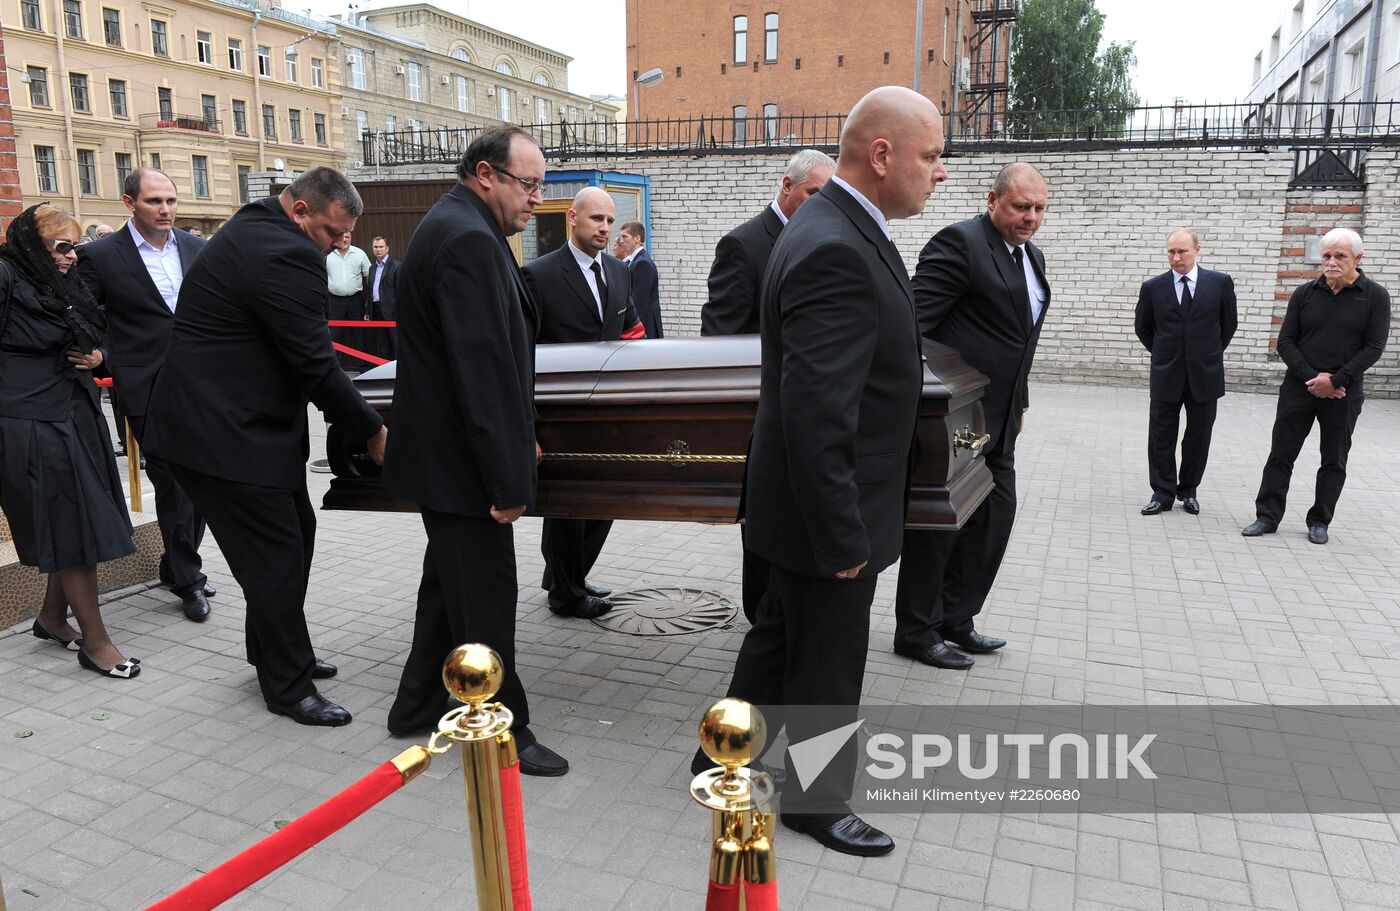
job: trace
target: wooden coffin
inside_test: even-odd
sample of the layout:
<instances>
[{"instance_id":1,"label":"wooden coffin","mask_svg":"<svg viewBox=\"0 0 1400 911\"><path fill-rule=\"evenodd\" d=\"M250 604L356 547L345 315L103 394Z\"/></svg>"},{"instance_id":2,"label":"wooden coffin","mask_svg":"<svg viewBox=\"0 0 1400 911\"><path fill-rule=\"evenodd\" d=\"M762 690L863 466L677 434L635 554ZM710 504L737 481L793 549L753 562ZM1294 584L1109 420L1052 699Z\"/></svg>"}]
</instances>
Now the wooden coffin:
<instances>
[{"instance_id":1,"label":"wooden coffin","mask_svg":"<svg viewBox=\"0 0 1400 911\"><path fill-rule=\"evenodd\" d=\"M746 451L756 411L759 388L759 337L727 337L542 345L537 348L537 434L544 453L534 516L734 523L738 511ZM991 475L977 452L986 438L980 398L987 380L946 347L926 340L923 395L917 429L918 449L907 525L918 528L953 529L961 526L992 489ZM328 457L335 476L322 504L327 509L411 511L417 507L379 487L377 466L367 457L363 441L348 440L333 424L327 432ZM385 418L392 432L393 363L363 374L354 382L366 398Z\"/></svg>"}]
</instances>

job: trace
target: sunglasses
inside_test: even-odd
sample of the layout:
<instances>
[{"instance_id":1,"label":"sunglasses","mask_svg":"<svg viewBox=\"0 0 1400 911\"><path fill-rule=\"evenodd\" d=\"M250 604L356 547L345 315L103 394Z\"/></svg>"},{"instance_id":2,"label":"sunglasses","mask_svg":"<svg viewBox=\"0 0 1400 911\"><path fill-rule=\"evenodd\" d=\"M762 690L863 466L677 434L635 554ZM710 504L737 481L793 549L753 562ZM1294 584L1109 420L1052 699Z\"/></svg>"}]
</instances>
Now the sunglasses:
<instances>
[{"instance_id":1,"label":"sunglasses","mask_svg":"<svg viewBox=\"0 0 1400 911\"><path fill-rule=\"evenodd\" d=\"M61 255L66 255L75 251L78 245L65 240L55 240L50 242L50 246L53 251Z\"/></svg>"}]
</instances>

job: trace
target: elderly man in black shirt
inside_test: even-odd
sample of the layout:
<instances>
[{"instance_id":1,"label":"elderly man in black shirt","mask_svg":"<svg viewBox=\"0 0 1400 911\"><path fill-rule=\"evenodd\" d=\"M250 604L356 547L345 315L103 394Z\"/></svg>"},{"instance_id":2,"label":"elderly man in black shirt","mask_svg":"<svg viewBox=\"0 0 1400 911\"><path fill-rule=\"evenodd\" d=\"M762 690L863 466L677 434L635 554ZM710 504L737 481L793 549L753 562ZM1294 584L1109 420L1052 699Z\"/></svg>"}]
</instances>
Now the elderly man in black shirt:
<instances>
[{"instance_id":1,"label":"elderly man in black shirt","mask_svg":"<svg viewBox=\"0 0 1400 911\"><path fill-rule=\"evenodd\" d=\"M1355 231L1339 228L1326 233L1322 242L1322 275L1298 287L1290 298L1276 347L1288 370L1281 384L1271 446L1256 500L1256 520L1241 531L1248 538L1275 532L1285 510L1287 492L1294 463L1316 419L1320 429L1321 462L1317 475L1315 501L1306 518L1310 543L1326 544L1335 506L1345 481L1347 458L1355 425L1364 400L1362 376L1382 354L1389 330L1390 300L1387 291L1359 270L1363 243Z\"/></svg>"}]
</instances>

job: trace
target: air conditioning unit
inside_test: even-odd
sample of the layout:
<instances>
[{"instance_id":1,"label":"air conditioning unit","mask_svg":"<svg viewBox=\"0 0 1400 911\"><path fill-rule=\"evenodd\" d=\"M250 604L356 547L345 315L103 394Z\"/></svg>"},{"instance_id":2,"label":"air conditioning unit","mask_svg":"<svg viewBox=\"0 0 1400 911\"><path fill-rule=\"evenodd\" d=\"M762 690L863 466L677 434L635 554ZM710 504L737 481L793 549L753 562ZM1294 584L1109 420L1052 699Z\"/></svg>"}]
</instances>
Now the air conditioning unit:
<instances>
[{"instance_id":1,"label":"air conditioning unit","mask_svg":"<svg viewBox=\"0 0 1400 911\"><path fill-rule=\"evenodd\" d=\"M450 84L451 80L450 75L442 75L439 80L441 85L446 86Z\"/></svg>"},{"instance_id":2,"label":"air conditioning unit","mask_svg":"<svg viewBox=\"0 0 1400 911\"><path fill-rule=\"evenodd\" d=\"M345 63L352 66L356 63L356 56L353 54L347 55Z\"/></svg>"},{"instance_id":3,"label":"air conditioning unit","mask_svg":"<svg viewBox=\"0 0 1400 911\"><path fill-rule=\"evenodd\" d=\"M350 120L351 113L351 109L347 106L342 105L340 113L342 119Z\"/></svg>"},{"instance_id":4,"label":"air conditioning unit","mask_svg":"<svg viewBox=\"0 0 1400 911\"><path fill-rule=\"evenodd\" d=\"M395 75L402 76L406 74L406 69L404 65L400 64L395 66Z\"/></svg>"},{"instance_id":5,"label":"air conditioning unit","mask_svg":"<svg viewBox=\"0 0 1400 911\"><path fill-rule=\"evenodd\" d=\"M961 57L958 75L958 86L964 88L970 87L970 70L971 62L969 57Z\"/></svg>"},{"instance_id":6,"label":"air conditioning unit","mask_svg":"<svg viewBox=\"0 0 1400 911\"><path fill-rule=\"evenodd\" d=\"M487 87L486 93L487 97L494 97L496 93L495 87Z\"/></svg>"}]
</instances>

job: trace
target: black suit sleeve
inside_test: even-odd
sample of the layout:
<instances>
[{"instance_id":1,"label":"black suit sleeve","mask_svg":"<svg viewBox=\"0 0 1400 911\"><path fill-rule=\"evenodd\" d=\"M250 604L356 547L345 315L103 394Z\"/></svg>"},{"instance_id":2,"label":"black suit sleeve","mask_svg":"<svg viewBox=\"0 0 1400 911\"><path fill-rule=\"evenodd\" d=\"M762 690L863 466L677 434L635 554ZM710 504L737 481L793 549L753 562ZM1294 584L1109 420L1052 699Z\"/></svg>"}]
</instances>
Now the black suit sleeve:
<instances>
[{"instance_id":1,"label":"black suit sleeve","mask_svg":"<svg viewBox=\"0 0 1400 911\"><path fill-rule=\"evenodd\" d=\"M368 439L377 433L383 421L366 402L339 367L324 316L325 298L328 293L324 269L298 249L274 253L265 259L257 307L247 307L248 312L266 325L269 337L292 372L300 391L325 414L330 422L343 425L352 438Z\"/></svg>"},{"instance_id":2,"label":"black suit sleeve","mask_svg":"<svg viewBox=\"0 0 1400 911\"><path fill-rule=\"evenodd\" d=\"M651 299L652 293L658 282L658 274L654 264L647 260L638 258L634 260L631 271L632 279L632 299L635 308L635 302L639 300L646 306Z\"/></svg>"},{"instance_id":3,"label":"black suit sleeve","mask_svg":"<svg viewBox=\"0 0 1400 911\"><path fill-rule=\"evenodd\" d=\"M437 304L444 344L449 354L449 376L442 379L453 384L475 465L496 508L504 510L533 501L533 466L518 454L534 451L534 414L511 405L531 399L530 391L519 388L521 372L516 358L532 356L530 350L516 351L511 340L511 307L517 306L513 280L493 267L499 260L498 241L484 233L467 232L446 242L440 251L442 267L437 269L432 294ZM477 289L470 304L464 298L464 289ZM528 271L520 270L526 283L531 282ZM529 319L522 309L521 317L528 325Z\"/></svg>"},{"instance_id":4,"label":"black suit sleeve","mask_svg":"<svg viewBox=\"0 0 1400 911\"><path fill-rule=\"evenodd\" d=\"M971 250L966 236L960 231L950 227L939 232L929 241L921 252L912 283L921 335L930 337L955 305L963 298L970 288L972 267Z\"/></svg>"},{"instance_id":5,"label":"black suit sleeve","mask_svg":"<svg viewBox=\"0 0 1400 911\"><path fill-rule=\"evenodd\" d=\"M74 269L77 275L83 282L99 305L105 307L104 289L98 268L91 254L80 255Z\"/></svg>"},{"instance_id":6,"label":"black suit sleeve","mask_svg":"<svg viewBox=\"0 0 1400 911\"><path fill-rule=\"evenodd\" d=\"M1144 347L1151 353L1155 336L1155 313L1148 282L1144 282L1141 287L1135 313L1134 327L1137 336ZM1230 298L1231 304L1231 313L1233 316L1233 291L1231 290ZM1234 333L1232 324L1231 333Z\"/></svg>"},{"instance_id":7,"label":"black suit sleeve","mask_svg":"<svg viewBox=\"0 0 1400 911\"><path fill-rule=\"evenodd\" d=\"M619 272L615 280L623 282L624 293L621 297L625 302L625 313L623 314L621 339L638 339L650 337L639 316L639 311L634 298L634 291L631 273L624 266Z\"/></svg>"},{"instance_id":8,"label":"black suit sleeve","mask_svg":"<svg viewBox=\"0 0 1400 911\"><path fill-rule=\"evenodd\" d=\"M756 305L757 288L753 280L753 266L746 246L731 234L727 234L718 242L708 280L709 297L702 309L701 335L733 335L743 332Z\"/></svg>"},{"instance_id":9,"label":"black suit sleeve","mask_svg":"<svg viewBox=\"0 0 1400 911\"><path fill-rule=\"evenodd\" d=\"M1237 329L1238 321L1236 296L1232 277L1228 275L1223 275L1224 288L1222 293L1221 310L1221 344L1222 350L1228 347Z\"/></svg>"},{"instance_id":10,"label":"black suit sleeve","mask_svg":"<svg viewBox=\"0 0 1400 911\"><path fill-rule=\"evenodd\" d=\"M870 542L859 510L860 496L855 477L861 399L874 355L878 330L876 311L869 299L874 280L867 261L844 244L830 243L817 246L792 266L779 294L783 360L781 370L781 412L792 492L808 527L819 569L826 576L858 565L870 559Z\"/></svg>"}]
</instances>

